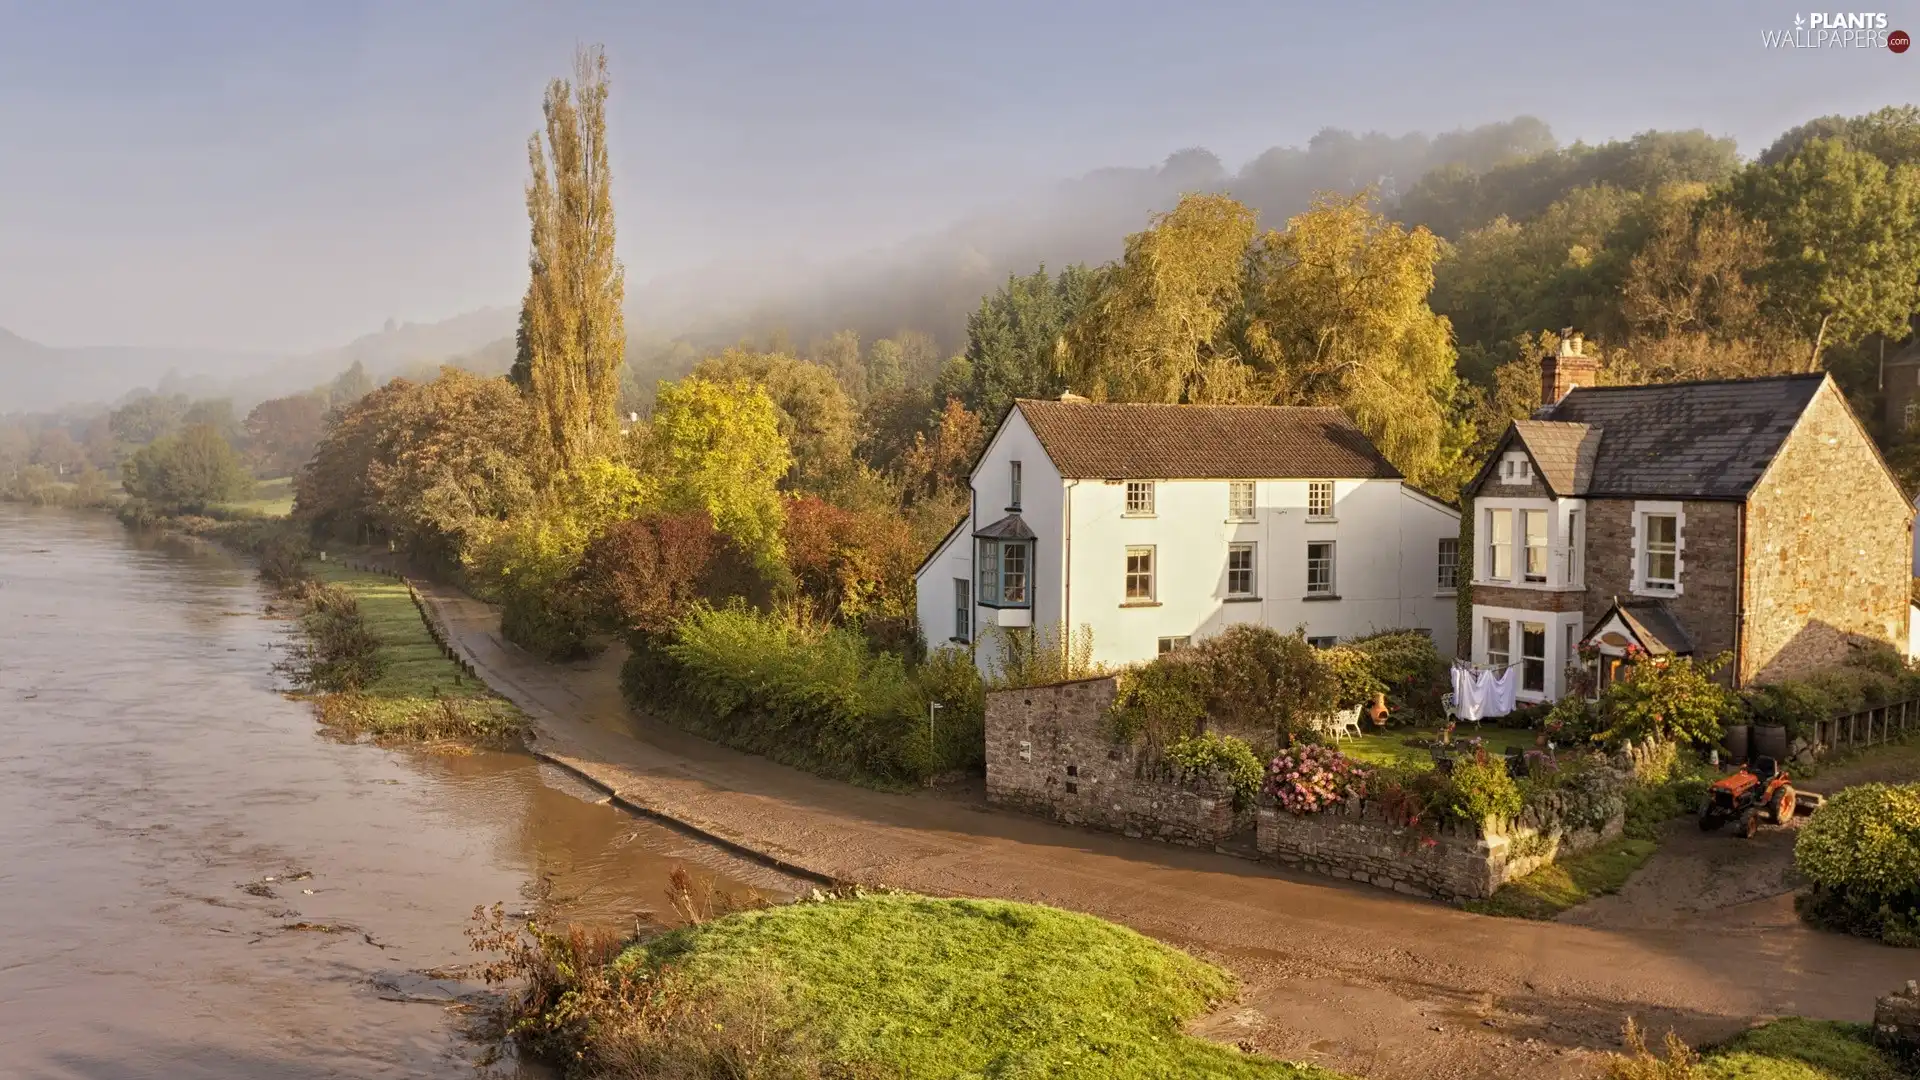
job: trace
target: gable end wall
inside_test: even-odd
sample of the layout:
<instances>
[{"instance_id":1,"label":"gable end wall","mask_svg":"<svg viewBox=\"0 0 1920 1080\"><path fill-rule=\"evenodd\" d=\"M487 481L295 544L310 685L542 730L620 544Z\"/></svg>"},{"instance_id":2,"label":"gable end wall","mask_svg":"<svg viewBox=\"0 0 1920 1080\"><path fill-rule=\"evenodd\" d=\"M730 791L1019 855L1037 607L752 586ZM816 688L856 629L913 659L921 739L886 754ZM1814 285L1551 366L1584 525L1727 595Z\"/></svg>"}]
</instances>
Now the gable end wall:
<instances>
[{"instance_id":1,"label":"gable end wall","mask_svg":"<svg viewBox=\"0 0 1920 1080\"><path fill-rule=\"evenodd\" d=\"M1761 682L1801 676L1846 661L1849 642L1881 641L1906 652L1912 570L1912 510L1838 392L1830 382L1820 390L1748 501L1747 638L1742 667L1745 678Z\"/></svg>"}]
</instances>

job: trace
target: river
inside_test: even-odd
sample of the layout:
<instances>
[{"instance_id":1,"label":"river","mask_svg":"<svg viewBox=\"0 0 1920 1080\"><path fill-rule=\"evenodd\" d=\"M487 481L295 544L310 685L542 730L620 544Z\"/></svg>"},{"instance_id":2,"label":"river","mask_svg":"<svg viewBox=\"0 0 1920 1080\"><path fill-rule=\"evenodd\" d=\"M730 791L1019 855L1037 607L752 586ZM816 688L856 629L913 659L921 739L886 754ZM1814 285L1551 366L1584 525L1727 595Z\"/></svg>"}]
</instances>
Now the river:
<instances>
[{"instance_id":1,"label":"river","mask_svg":"<svg viewBox=\"0 0 1920 1080\"><path fill-rule=\"evenodd\" d=\"M607 806L569 776L524 754L427 752L341 744L318 733L308 705L285 697L270 668L288 623L265 614L267 596L244 561L204 544L129 533L107 515L0 505L0 1076L55 1080L316 1080L323 1077L472 1077L478 1048L460 1036L458 1015L432 1002L475 989L455 977L475 960L462 935L475 905L502 902L515 911L544 877L569 920L625 927L640 913L664 911L668 873L683 865L699 882L726 890L778 888L776 876ZM495 1076L540 1075L510 1061Z\"/></svg>"}]
</instances>

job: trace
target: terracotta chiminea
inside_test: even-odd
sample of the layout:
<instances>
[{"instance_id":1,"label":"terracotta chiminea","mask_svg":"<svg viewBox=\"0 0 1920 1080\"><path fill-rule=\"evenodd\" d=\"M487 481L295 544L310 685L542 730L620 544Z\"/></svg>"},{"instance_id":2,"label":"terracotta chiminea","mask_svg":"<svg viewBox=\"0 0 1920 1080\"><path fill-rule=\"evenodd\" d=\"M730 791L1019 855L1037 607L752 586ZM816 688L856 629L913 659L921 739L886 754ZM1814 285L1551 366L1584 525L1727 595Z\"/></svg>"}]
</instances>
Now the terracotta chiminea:
<instances>
[{"instance_id":1,"label":"terracotta chiminea","mask_svg":"<svg viewBox=\"0 0 1920 1080\"><path fill-rule=\"evenodd\" d=\"M1372 704L1367 708L1367 714L1375 727L1384 727L1389 710L1386 704L1384 693L1375 693Z\"/></svg>"}]
</instances>

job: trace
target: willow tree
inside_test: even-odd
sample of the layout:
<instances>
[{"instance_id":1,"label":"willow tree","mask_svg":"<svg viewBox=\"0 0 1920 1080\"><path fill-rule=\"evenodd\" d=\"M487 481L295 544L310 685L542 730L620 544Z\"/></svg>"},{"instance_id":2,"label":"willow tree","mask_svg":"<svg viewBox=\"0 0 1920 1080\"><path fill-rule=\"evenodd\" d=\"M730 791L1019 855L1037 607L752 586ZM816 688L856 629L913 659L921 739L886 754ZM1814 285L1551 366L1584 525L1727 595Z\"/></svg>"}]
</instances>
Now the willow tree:
<instances>
[{"instance_id":1,"label":"willow tree","mask_svg":"<svg viewBox=\"0 0 1920 1080\"><path fill-rule=\"evenodd\" d=\"M1240 306L1247 252L1255 233L1255 212L1225 195L1189 195L1145 230L1127 238L1121 261L1103 270L1104 280L1067 330L1061 349L1062 366L1070 384L1097 399L1146 402L1231 401L1248 397L1247 370L1225 340L1229 319Z\"/></svg>"},{"instance_id":2,"label":"willow tree","mask_svg":"<svg viewBox=\"0 0 1920 1080\"><path fill-rule=\"evenodd\" d=\"M582 49L576 57L576 83L555 79L549 86L544 104L546 147L537 132L529 140L530 179L526 196L531 225L530 283L523 314L527 385L541 432L556 468L572 472L595 458L618 431L616 410L625 344L623 313L624 271L615 254L615 229L606 138L607 63L602 49Z\"/></svg>"}]
</instances>

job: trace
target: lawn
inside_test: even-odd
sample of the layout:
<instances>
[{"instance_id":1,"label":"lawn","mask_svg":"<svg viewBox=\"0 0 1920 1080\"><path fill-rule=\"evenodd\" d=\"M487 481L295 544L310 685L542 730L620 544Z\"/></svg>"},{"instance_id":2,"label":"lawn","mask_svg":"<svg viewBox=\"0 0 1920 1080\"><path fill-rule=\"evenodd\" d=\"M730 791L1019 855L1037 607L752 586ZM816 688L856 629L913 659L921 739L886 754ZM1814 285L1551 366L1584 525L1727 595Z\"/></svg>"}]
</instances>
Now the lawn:
<instances>
[{"instance_id":1,"label":"lawn","mask_svg":"<svg viewBox=\"0 0 1920 1080\"><path fill-rule=\"evenodd\" d=\"M1415 730L1394 728L1383 734L1370 734L1340 742L1340 750L1349 757L1374 765L1432 767L1432 756L1426 748L1406 745L1406 740L1414 737L1430 740L1438 737L1438 732L1430 729ZM1483 739L1489 753L1496 756L1504 755L1508 747L1518 747L1524 750L1534 749L1535 731L1488 727L1477 731L1463 725L1454 732L1456 742L1475 737Z\"/></svg>"},{"instance_id":2,"label":"lawn","mask_svg":"<svg viewBox=\"0 0 1920 1080\"><path fill-rule=\"evenodd\" d=\"M1564 858L1501 887L1490 899L1466 903L1467 909L1482 914L1543 920L1550 920L1563 911L1601 895L1616 892L1657 851L1658 843L1652 840L1624 837Z\"/></svg>"},{"instance_id":3,"label":"lawn","mask_svg":"<svg viewBox=\"0 0 1920 1080\"><path fill-rule=\"evenodd\" d=\"M1253 1056L1187 1036L1182 1025L1233 995L1233 977L1220 969L1119 926L1087 916L1034 905L885 894L794 904L738 913L634 946L617 962L672 966L705 986L749 986L772 971L794 1016L803 1018L833 1058L893 1075L938 1080L967 1077L1190 1077L1340 1080L1327 1070Z\"/></svg>"},{"instance_id":4,"label":"lawn","mask_svg":"<svg viewBox=\"0 0 1920 1080\"><path fill-rule=\"evenodd\" d=\"M264 517L285 517L291 514L294 498L291 476L257 481L251 499L219 504L219 508L230 513L253 515Z\"/></svg>"},{"instance_id":5,"label":"lawn","mask_svg":"<svg viewBox=\"0 0 1920 1080\"><path fill-rule=\"evenodd\" d=\"M1701 1055L1703 1080L1896 1080L1910 1075L1872 1045L1870 1025L1787 1018L1759 1026Z\"/></svg>"},{"instance_id":6,"label":"lawn","mask_svg":"<svg viewBox=\"0 0 1920 1080\"><path fill-rule=\"evenodd\" d=\"M493 742L509 738L524 722L517 709L461 670L432 639L404 583L385 576L354 570L335 562L309 562L308 571L324 584L343 586L354 593L367 628L379 642L380 672L375 680L356 693L335 695L322 703L322 715L330 724L355 732L365 731L378 739L423 739L461 737Z\"/></svg>"}]
</instances>

